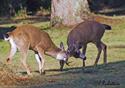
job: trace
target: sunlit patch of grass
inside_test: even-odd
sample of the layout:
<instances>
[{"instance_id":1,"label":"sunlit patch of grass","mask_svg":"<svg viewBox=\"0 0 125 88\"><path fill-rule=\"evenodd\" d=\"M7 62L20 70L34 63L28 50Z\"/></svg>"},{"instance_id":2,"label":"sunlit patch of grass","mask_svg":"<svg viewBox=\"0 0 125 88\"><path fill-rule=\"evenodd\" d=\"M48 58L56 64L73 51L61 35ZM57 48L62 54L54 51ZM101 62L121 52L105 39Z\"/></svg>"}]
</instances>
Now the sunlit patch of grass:
<instances>
[{"instance_id":1,"label":"sunlit patch of grass","mask_svg":"<svg viewBox=\"0 0 125 88\"><path fill-rule=\"evenodd\" d=\"M52 28L49 26L39 26L41 27L37 27L42 30L46 30Z\"/></svg>"},{"instance_id":2,"label":"sunlit patch of grass","mask_svg":"<svg viewBox=\"0 0 125 88\"><path fill-rule=\"evenodd\" d=\"M24 25L29 25L27 24L32 25L33 25L37 27L43 26L41 27L45 26L49 26L50 22L51 21L45 21L45 22L33 20L21 20L20 22L20 19L18 23L18 19L17 19L16 18L14 22L6 23L1 23L0 27L13 27L11 26L18 27ZM17 21L16 23L16 19ZM10 21L11 21L11 20L10 19Z\"/></svg>"},{"instance_id":3,"label":"sunlit patch of grass","mask_svg":"<svg viewBox=\"0 0 125 88\"><path fill-rule=\"evenodd\" d=\"M124 29L125 31L125 25L121 25L119 26L113 29L117 30L121 30Z\"/></svg>"}]
</instances>

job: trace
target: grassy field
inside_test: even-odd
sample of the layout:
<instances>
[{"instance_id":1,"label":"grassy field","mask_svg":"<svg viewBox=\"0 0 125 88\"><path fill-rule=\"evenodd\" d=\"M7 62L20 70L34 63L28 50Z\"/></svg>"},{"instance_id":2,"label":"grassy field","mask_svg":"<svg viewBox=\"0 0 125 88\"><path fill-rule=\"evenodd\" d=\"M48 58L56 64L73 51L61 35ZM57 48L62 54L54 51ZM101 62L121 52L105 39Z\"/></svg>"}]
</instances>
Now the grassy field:
<instances>
[{"instance_id":1,"label":"grassy field","mask_svg":"<svg viewBox=\"0 0 125 88\"><path fill-rule=\"evenodd\" d=\"M0 41L0 87L28 87L35 88L33 87L40 88L38 87L47 88L98 88L125 88L125 20L121 18L113 18L107 17L99 16L95 18L97 20L98 18L100 22L105 23L106 23L112 26L112 30L110 31L106 31L102 39L103 42L108 46L107 51L107 65L103 67L103 53L102 53L98 63L98 66L94 67L93 65L97 54L97 50L94 44L88 44L86 55L87 58L86 63L86 69L82 71L82 60L78 58L78 59L72 57L68 60L73 62L71 63L77 63L73 66L69 66L65 65L64 67L64 71L59 71L60 65L59 66L59 61L52 58L48 56L46 56L45 69L46 74L44 75L40 75L38 71L38 64L35 58L35 56L33 52L29 50L28 55L26 60L28 67L33 75L33 77L29 77L26 73L26 72L20 60L20 51L17 52L12 59L6 66L5 63L7 54L8 56L9 49L9 45L8 41ZM15 26L16 27L20 26L24 24L31 24L47 32L51 37L54 43L59 47L61 40L64 44L66 49L67 49L67 47L66 43L68 34L71 30L73 28L62 27L64 28L50 28L49 25L49 21L46 22L22 21L20 23L2 24L0 26L0 34L2 34L10 29L13 30Z\"/></svg>"}]
</instances>

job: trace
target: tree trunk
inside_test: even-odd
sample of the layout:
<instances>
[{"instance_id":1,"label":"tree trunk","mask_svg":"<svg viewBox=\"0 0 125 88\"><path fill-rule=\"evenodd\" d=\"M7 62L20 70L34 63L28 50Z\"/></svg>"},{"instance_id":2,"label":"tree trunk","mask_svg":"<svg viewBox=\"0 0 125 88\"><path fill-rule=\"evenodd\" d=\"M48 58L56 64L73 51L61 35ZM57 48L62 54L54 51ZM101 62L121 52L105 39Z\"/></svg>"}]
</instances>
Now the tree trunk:
<instances>
[{"instance_id":1,"label":"tree trunk","mask_svg":"<svg viewBox=\"0 0 125 88\"><path fill-rule=\"evenodd\" d=\"M91 15L88 5L88 1L86 0L52 0L51 9L51 26L60 26L58 25L65 26L70 26L75 25L84 21L83 17L84 18L85 18L87 19L91 17Z\"/></svg>"}]
</instances>

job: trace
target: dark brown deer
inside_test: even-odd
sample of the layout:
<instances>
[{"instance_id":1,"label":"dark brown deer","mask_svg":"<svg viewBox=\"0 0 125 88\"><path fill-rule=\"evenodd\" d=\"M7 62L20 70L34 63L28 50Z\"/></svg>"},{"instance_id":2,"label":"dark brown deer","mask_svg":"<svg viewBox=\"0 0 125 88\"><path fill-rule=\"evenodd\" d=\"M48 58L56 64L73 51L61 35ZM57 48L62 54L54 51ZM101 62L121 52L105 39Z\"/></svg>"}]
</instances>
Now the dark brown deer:
<instances>
[{"instance_id":1,"label":"dark brown deer","mask_svg":"<svg viewBox=\"0 0 125 88\"><path fill-rule=\"evenodd\" d=\"M9 32L6 34L4 34L4 39L9 41L10 45L10 51L8 57L6 59L6 63L11 60L12 56L16 53L17 49L20 49L21 51L21 56L20 58L26 70L29 75L32 75L29 70L26 64L26 61L25 60L27 55L28 49L30 49L34 51L36 59L39 65L39 70L41 74L44 74L45 57L45 54L50 56L54 58L62 61L66 61L67 60L67 56L65 51L64 48L63 43L60 44L61 49L56 46L52 41L49 35L45 32L33 26L29 25L26 25L19 27L14 30L15 31ZM41 63L41 59L42 61L42 66Z\"/></svg>"},{"instance_id":2,"label":"dark brown deer","mask_svg":"<svg viewBox=\"0 0 125 88\"><path fill-rule=\"evenodd\" d=\"M107 55L106 50L106 46L105 44L101 42L101 39L106 29L107 30L111 30L111 27L109 26L110 25L102 24L96 21L91 21L87 20L83 22L78 25L70 32L68 36L67 43L68 47L67 52L69 56L74 56L75 58L79 58L83 59L83 68L85 68L85 58L86 60L85 54L87 46L87 44L91 42L95 44L98 50L98 54L96 60L94 64L94 66L96 66L98 62L102 49L103 49L104 53L104 66L106 63L106 59ZM79 49L81 49L82 47L82 54ZM62 63L61 68L63 68L63 64Z\"/></svg>"}]
</instances>

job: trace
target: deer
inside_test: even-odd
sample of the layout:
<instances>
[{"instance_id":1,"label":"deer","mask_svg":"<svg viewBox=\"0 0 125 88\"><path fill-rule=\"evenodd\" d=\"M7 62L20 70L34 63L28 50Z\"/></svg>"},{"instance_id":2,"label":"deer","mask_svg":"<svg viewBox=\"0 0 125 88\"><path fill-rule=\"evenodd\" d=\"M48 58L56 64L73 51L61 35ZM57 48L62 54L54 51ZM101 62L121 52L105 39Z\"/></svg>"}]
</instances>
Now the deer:
<instances>
[{"instance_id":1,"label":"deer","mask_svg":"<svg viewBox=\"0 0 125 88\"><path fill-rule=\"evenodd\" d=\"M70 32L67 39L67 43L68 47L67 51L68 57L71 57L72 56L76 58L81 58L83 61L83 69L85 69L85 62L86 58L85 54L86 52L87 44L91 42L91 43L95 44L98 50L98 52L96 60L94 64L94 66L96 66L100 57L101 52L103 49L104 55L104 63L102 64L106 65L107 51L107 47L101 40L102 37L106 29L107 30L111 30L111 27L110 26L106 24L102 24L96 21L85 20L85 21L79 24L72 30ZM82 54L80 50L80 49L82 49ZM63 69L63 65L61 65L62 67Z\"/></svg>"},{"instance_id":2,"label":"deer","mask_svg":"<svg viewBox=\"0 0 125 88\"><path fill-rule=\"evenodd\" d=\"M6 65L11 59L13 55L14 57L14 55L18 49L21 51L21 55L20 59L24 66L26 71L27 71L27 74L32 76L32 75L29 70L26 64L26 59L27 53L29 49L34 51L36 59L39 65L39 70L40 74L45 74L44 68L45 64L45 55L51 56L51 57L56 59L59 60L60 60L60 62L64 61L63 63L67 61L67 57L68 58L62 42L60 44L60 48L57 47L52 41L49 35L45 32L31 25L24 25L19 27L18 27L14 30L11 32L7 32L7 33L3 35L5 41L9 41L10 46L10 50L8 55L6 59ZM42 60L42 64L41 66L41 62Z\"/></svg>"}]
</instances>

